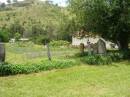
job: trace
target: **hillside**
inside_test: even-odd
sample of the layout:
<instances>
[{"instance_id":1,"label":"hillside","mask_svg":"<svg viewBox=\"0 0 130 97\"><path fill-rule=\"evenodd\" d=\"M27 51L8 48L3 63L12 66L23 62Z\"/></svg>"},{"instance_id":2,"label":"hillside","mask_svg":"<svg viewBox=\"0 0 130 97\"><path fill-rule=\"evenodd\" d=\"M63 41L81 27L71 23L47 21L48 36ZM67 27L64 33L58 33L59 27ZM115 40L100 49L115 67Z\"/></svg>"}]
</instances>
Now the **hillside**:
<instances>
[{"instance_id":1,"label":"hillside","mask_svg":"<svg viewBox=\"0 0 130 97\"><path fill-rule=\"evenodd\" d=\"M9 32L12 33L19 32L23 34L22 36L27 37L34 33L37 33L39 35L43 34L49 36L58 37L57 36L61 28L60 29L62 21L63 23L64 12L64 8L62 8L56 5L54 5L48 2L30 2L22 3L24 2L21 2L13 4L7 6L8 10L6 10L0 11L0 28L9 29ZM23 27L23 30L19 30L18 27L14 27L19 25L22 29ZM21 31L23 32L20 32Z\"/></svg>"}]
</instances>

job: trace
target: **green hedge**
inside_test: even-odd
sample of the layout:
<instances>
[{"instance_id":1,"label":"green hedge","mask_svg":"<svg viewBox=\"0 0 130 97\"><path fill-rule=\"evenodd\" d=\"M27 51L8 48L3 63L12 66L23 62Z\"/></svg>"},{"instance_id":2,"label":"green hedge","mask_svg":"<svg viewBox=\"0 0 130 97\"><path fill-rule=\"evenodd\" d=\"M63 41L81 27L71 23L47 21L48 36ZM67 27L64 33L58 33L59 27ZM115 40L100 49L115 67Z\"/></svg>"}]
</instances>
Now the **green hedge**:
<instances>
[{"instance_id":1,"label":"green hedge","mask_svg":"<svg viewBox=\"0 0 130 97\"><path fill-rule=\"evenodd\" d=\"M75 64L76 66L76 62L73 60L65 60L61 61L43 61L39 64L25 64L27 65L23 64L25 65L21 64L14 64L16 65L12 64L4 63L6 64L0 64L0 76L8 75L23 74L28 74L33 72L37 72L49 70L56 69L61 69L74 66Z\"/></svg>"}]
</instances>

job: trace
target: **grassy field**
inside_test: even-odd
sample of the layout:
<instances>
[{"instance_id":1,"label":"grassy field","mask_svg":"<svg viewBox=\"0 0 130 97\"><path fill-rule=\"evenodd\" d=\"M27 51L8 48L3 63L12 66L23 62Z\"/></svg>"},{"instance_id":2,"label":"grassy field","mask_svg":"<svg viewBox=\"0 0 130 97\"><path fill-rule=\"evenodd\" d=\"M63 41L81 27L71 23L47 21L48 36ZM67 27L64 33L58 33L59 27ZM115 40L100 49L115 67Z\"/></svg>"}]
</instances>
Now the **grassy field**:
<instances>
[{"instance_id":1,"label":"grassy field","mask_svg":"<svg viewBox=\"0 0 130 97\"><path fill-rule=\"evenodd\" d=\"M130 97L130 63L129 61L123 61L125 62L114 63L111 65L91 65L83 64L69 68L65 69L60 69L48 71L46 71L38 73L34 73L26 75L20 75L10 76L0 77L0 97ZM7 62L17 64L17 63L21 64L34 63L38 63L42 61L47 59L46 51L47 53L47 51L45 47L37 45L25 44L28 46L20 47L16 45L18 44L6 44L6 60ZM65 48L52 48L51 46L51 51L53 59L63 60L68 58L67 57L67 56L71 56L75 54L79 51L78 49L63 47Z\"/></svg>"},{"instance_id":2,"label":"grassy field","mask_svg":"<svg viewBox=\"0 0 130 97\"><path fill-rule=\"evenodd\" d=\"M24 45L22 44L22 46L18 46L21 45L21 44L8 44L10 43L6 44L6 61L10 63L17 64L17 63L22 64L31 63L35 63L36 61L36 63L40 62L40 61L45 59L45 61L48 57L47 56L47 48L45 46L41 45L35 45L32 43L25 43ZM51 53L52 59L63 59L69 57L67 56L71 56L77 53L78 51L79 53L79 49L67 47L50 47L51 51L50 49Z\"/></svg>"},{"instance_id":3,"label":"grassy field","mask_svg":"<svg viewBox=\"0 0 130 97\"><path fill-rule=\"evenodd\" d=\"M67 69L59 70L55 70L44 72L26 75L21 75L5 77L0 77L0 97L130 97L130 92L129 94L130 88L130 63L128 62L121 62L123 63L116 64L116 63L110 66L91 66L85 65L77 66Z\"/></svg>"}]
</instances>

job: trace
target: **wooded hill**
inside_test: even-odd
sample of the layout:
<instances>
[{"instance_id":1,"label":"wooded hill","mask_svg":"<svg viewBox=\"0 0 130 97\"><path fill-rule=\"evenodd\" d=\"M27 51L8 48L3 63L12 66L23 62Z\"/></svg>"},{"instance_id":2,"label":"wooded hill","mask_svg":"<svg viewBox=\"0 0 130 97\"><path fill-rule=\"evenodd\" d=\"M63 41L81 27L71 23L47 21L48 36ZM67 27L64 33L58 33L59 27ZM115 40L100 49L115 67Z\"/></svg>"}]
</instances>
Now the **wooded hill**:
<instances>
[{"instance_id":1,"label":"wooded hill","mask_svg":"<svg viewBox=\"0 0 130 97\"><path fill-rule=\"evenodd\" d=\"M64 28L63 27L62 25L66 25L65 24L68 19L67 14L67 10L66 12L65 8L60 7L57 5L55 5L50 2L38 2L34 0L26 0L23 2L19 2L7 5L8 6L3 7L1 11L0 12L0 28L5 30L6 28L10 34L11 37L14 37L15 35L15 33L19 33L20 35L24 37L27 37L34 36L32 37L44 35L44 37L48 38L48 37L52 39L62 38L64 38L60 35L66 31L60 31Z\"/></svg>"}]
</instances>

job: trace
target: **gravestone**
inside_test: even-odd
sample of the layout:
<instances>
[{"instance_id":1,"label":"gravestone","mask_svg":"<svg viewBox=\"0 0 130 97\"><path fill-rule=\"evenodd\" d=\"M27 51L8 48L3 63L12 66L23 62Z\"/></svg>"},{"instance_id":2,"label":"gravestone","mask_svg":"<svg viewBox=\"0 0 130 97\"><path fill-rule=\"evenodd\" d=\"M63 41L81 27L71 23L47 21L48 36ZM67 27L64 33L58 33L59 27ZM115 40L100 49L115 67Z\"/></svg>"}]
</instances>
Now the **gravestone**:
<instances>
[{"instance_id":1,"label":"gravestone","mask_svg":"<svg viewBox=\"0 0 130 97\"><path fill-rule=\"evenodd\" d=\"M92 55L93 50L92 45L88 40L87 44L88 52L89 55Z\"/></svg>"},{"instance_id":2,"label":"gravestone","mask_svg":"<svg viewBox=\"0 0 130 97\"><path fill-rule=\"evenodd\" d=\"M97 43L98 54L106 54L107 50L106 49L106 45L105 41L104 41L101 39L99 39Z\"/></svg>"},{"instance_id":3,"label":"gravestone","mask_svg":"<svg viewBox=\"0 0 130 97\"><path fill-rule=\"evenodd\" d=\"M98 54L98 48L97 43L93 44L92 43L93 54Z\"/></svg>"},{"instance_id":4,"label":"gravestone","mask_svg":"<svg viewBox=\"0 0 130 97\"><path fill-rule=\"evenodd\" d=\"M5 47L4 43L0 43L0 62L5 62Z\"/></svg>"}]
</instances>

